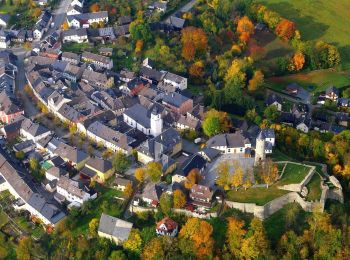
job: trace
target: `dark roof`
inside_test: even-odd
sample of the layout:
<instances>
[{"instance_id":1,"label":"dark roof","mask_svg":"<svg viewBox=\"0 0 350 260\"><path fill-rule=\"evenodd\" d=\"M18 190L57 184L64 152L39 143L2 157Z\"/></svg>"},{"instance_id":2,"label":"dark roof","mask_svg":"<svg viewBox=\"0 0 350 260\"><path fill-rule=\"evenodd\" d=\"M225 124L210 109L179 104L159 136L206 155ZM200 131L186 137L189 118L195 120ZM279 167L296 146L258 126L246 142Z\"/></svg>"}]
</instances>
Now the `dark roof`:
<instances>
[{"instance_id":1,"label":"dark roof","mask_svg":"<svg viewBox=\"0 0 350 260\"><path fill-rule=\"evenodd\" d=\"M124 114L131 118L141 125L146 128L150 128L150 111L138 103L133 106L125 110Z\"/></svg>"},{"instance_id":2,"label":"dark roof","mask_svg":"<svg viewBox=\"0 0 350 260\"><path fill-rule=\"evenodd\" d=\"M338 97L339 95L339 89L334 86L329 86L331 87L327 88L326 93L327 95L331 93L335 93Z\"/></svg>"},{"instance_id":3,"label":"dark roof","mask_svg":"<svg viewBox=\"0 0 350 260\"><path fill-rule=\"evenodd\" d=\"M107 160L101 159L103 158L93 157L95 158L90 158L86 163L86 165L91 166L89 167L97 170L103 173L104 173L112 169L113 167L111 162Z\"/></svg>"},{"instance_id":4,"label":"dark roof","mask_svg":"<svg viewBox=\"0 0 350 260\"><path fill-rule=\"evenodd\" d=\"M124 25L129 24L133 21L132 20L131 16L122 16L118 18L118 24L120 25Z\"/></svg>"},{"instance_id":5,"label":"dark roof","mask_svg":"<svg viewBox=\"0 0 350 260\"><path fill-rule=\"evenodd\" d=\"M174 93L168 93L164 94L163 98L163 102L164 102L171 105L179 108L184 103L190 99L176 92L172 92Z\"/></svg>"},{"instance_id":6,"label":"dark roof","mask_svg":"<svg viewBox=\"0 0 350 260\"><path fill-rule=\"evenodd\" d=\"M280 104L282 104L282 98L278 95L274 93L272 94L271 94L267 97L266 104L269 105L270 105L276 102Z\"/></svg>"},{"instance_id":7,"label":"dark roof","mask_svg":"<svg viewBox=\"0 0 350 260\"><path fill-rule=\"evenodd\" d=\"M250 140L246 137L245 137L241 131L236 131L235 133L225 134L220 134L215 136L211 138L207 141L207 147L213 147L224 146L230 148L246 147L245 146L245 144L249 144Z\"/></svg>"},{"instance_id":8,"label":"dark roof","mask_svg":"<svg viewBox=\"0 0 350 260\"><path fill-rule=\"evenodd\" d=\"M142 66L140 70L140 74L146 78L147 78L153 81L157 81L157 82L161 81L163 77L163 73L159 72L159 71Z\"/></svg>"},{"instance_id":9,"label":"dark roof","mask_svg":"<svg viewBox=\"0 0 350 260\"><path fill-rule=\"evenodd\" d=\"M202 153L206 155L210 160L212 160L217 157L220 153L220 151L216 149L213 149L209 147L205 147L202 151L199 152Z\"/></svg>"},{"instance_id":10,"label":"dark roof","mask_svg":"<svg viewBox=\"0 0 350 260\"><path fill-rule=\"evenodd\" d=\"M197 154L195 154L189 157L181 166L183 176L187 176L191 170L196 169L200 170L204 168L205 167L207 162L206 161L203 157Z\"/></svg>"},{"instance_id":11,"label":"dark roof","mask_svg":"<svg viewBox=\"0 0 350 260\"><path fill-rule=\"evenodd\" d=\"M0 19L4 21L6 23L8 23L10 19L10 15L8 14L0 14Z\"/></svg>"}]
</instances>

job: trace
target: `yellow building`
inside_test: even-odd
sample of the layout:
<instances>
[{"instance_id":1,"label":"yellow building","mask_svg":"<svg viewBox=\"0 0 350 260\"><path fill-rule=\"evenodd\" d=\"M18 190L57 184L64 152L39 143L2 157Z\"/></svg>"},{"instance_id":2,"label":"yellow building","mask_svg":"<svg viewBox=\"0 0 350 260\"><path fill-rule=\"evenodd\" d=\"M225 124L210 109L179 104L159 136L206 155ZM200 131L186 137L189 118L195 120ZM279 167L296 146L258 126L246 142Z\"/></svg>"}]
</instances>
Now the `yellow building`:
<instances>
[{"instance_id":1,"label":"yellow building","mask_svg":"<svg viewBox=\"0 0 350 260\"><path fill-rule=\"evenodd\" d=\"M103 183L108 179L114 174L114 170L111 162L100 158L94 157L95 158L90 158L86 163L84 168L80 171L80 174L87 178L97 181L99 183Z\"/></svg>"}]
</instances>

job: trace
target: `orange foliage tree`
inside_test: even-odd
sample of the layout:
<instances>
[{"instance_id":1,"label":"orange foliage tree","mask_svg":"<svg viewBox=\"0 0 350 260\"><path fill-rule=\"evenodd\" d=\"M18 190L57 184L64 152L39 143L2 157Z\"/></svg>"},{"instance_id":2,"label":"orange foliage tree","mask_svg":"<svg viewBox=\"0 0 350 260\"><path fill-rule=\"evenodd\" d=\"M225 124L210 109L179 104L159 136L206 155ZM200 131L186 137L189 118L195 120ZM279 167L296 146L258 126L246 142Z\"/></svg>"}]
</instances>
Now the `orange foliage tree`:
<instances>
[{"instance_id":1,"label":"orange foliage tree","mask_svg":"<svg viewBox=\"0 0 350 260\"><path fill-rule=\"evenodd\" d=\"M200 61L198 61L191 65L189 69L189 73L192 77L196 77L198 78L203 76L204 74L204 63L201 59Z\"/></svg>"},{"instance_id":2,"label":"orange foliage tree","mask_svg":"<svg viewBox=\"0 0 350 260\"><path fill-rule=\"evenodd\" d=\"M206 34L203 29L194 27L187 27L182 30L181 38L182 46L182 55L185 59L189 61L194 59L195 55L199 52L204 51L207 49L208 41L208 39Z\"/></svg>"},{"instance_id":3,"label":"orange foliage tree","mask_svg":"<svg viewBox=\"0 0 350 260\"><path fill-rule=\"evenodd\" d=\"M241 42L246 43L250 38L250 37L254 32L254 25L251 21L246 15L238 20L237 28L237 32L240 36L239 37Z\"/></svg>"},{"instance_id":4,"label":"orange foliage tree","mask_svg":"<svg viewBox=\"0 0 350 260\"><path fill-rule=\"evenodd\" d=\"M144 44L144 41L142 40L137 40L135 48L135 53L138 54L141 52Z\"/></svg>"},{"instance_id":5,"label":"orange foliage tree","mask_svg":"<svg viewBox=\"0 0 350 260\"><path fill-rule=\"evenodd\" d=\"M197 168L193 168L188 174L185 181L184 185L186 189L190 189L194 186L193 185L199 182L200 178L199 170Z\"/></svg>"},{"instance_id":6,"label":"orange foliage tree","mask_svg":"<svg viewBox=\"0 0 350 260\"><path fill-rule=\"evenodd\" d=\"M211 225L207 222L203 220L196 218L189 218L186 223L181 230L179 234L180 240L189 241L188 245L192 244L193 246L192 250L196 254L197 258L202 259L206 259L212 254L213 248L213 240L212 235L213 229Z\"/></svg>"},{"instance_id":7,"label":"orange foliage tree","mask_svg":"<svg viewBox=\"0 0 350 260\"><path fill-rule=\"evenodd\" d=\"M249 80L248 89L251 92L253 92L257 90L263 85L264 81L264 77L263 73L259 70L257 71L255 71L253 76L251 80Z\"/></svg>"},{"instance_id":8,"label":"orange foliage tree","mask_svg":"<svg viewBox=\"0 0 350 260\"><path fill-rule=\"evenodd\" d=\"M298 71L302 69L305 63L305 57L303 53L302 52L298 52L294 54L291 60L291 63L289 67L289 70L294 71Z\"/></svg>"},{"instance_id":9,"label":"orange foliage tree","mask_svg":"<svg viewBox=\"0 0 350 260\"><path fill-rule=\"evenodd\" d=\"M289 20L285 19L282 19L277 26L275 31L277 35L281 38L286 41L290 40L295 34L296 26L295 28L295 23Z\"/></svg>"},{"instance_id":10,"label":"orange foliage tree","mask_svg":"<svg viewBox=\"0 0 350 260\"><path fill-rule=\"evenodd\" d=\"M99 12L100 8L98 4L96 3L92 4L90 7L90 11L93 12Z\"/></svg>"}]
</instances>

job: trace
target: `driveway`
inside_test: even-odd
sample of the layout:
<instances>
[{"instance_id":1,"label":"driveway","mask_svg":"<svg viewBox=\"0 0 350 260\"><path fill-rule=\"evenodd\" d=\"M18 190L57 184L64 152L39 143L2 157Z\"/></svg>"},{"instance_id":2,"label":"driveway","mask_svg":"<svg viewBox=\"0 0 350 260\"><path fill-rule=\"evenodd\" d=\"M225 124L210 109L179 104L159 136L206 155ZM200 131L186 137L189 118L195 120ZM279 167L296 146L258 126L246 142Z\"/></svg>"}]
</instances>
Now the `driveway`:
<instances>
[{"instance_id":1,"label":"driveway","mask_svg":"<svg viewBox=\"0 0 350 260\"><path fill-rule=\"evenodd\" d=\"M200 182L200 184L207 186L212 187L215 185L215 181L218 175L217 172L217 168L221 162L226 161L227 161L231 164L230 171L231 172L235 171L234 170L233 164L232 166L233 161L237 160L240 164L244 171L245 173L247 169L252 169L254 165L254 158L248 158L242 157L236 154L224 154L219 157L213 162L209 164L203 174L202 173L203 178Z\"/></svg>"}]
</instances>

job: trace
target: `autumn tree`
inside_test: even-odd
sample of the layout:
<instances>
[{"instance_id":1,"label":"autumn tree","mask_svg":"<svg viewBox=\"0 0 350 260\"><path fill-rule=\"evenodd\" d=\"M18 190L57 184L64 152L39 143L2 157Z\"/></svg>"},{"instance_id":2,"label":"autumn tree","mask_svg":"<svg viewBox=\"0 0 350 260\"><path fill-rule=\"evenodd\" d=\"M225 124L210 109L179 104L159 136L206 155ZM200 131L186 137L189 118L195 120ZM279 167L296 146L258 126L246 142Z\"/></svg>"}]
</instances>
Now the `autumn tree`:
<instances>
[{"instance_id":1,"label":"autumn tree","mask_svg":"<svg viewBox=\"0 0 350 260\"><path fill-rule=\"evenodd\" d=\"M123 191L123 195L126 199L130 198L133 192L133 188L131 183L128 183L125 188L124 193Z\"/></svg>"},{"instance_id":2,"label":"autumn tree","mask_svg":"<svg viewBox=\"0 0 350 260\"><path fill-rule=\"evenodd\" d=\"M100 8L98 4L96 3L95 3L91 5L89 9L91 13L92 12L93 13L101 11L100 10Z\"/></svg>"},{"instance_id":3,"label":"autumn tree","mask_svg":"<svg viewBox=\"0 0 350 260\"><path fill-rule=\"evenodd\" d=\"M152 182L158 182L160 179L163 173L162 172L162 165L160 163L156 162L151 162L147 164L146 169L147 176L149 177Z\"/></svg>"},{"instance_id":4,"label":"autumn tree","mask_svg":"<svg viewBox=\"0 0 350 260\"><path fill-rule=\"evenodd\" d=\"M267 188L277 180L279 176L278 173L278 168L276 164L270 159L267 159L262 168L262 179L267 186Z\"/></svg>"},{"instance_id":5,"label":"autumn tree","mask_svg":"<svg viewBox=\"0 0 350 260\"><path fill-rule=\"evenodd\" d=\"M177 189L176 191L175 189L173 196L173 200L174 208L183 208L186 204L186 197L185 195L181 190Z\"/></svg>"},{"instance_id":6,"label":"autumn tree","mask_svg":"<svg viewBox=\"0 0 350 260\"><path fill-rule=\"evenodd\" d=\"M193 168L188 174L185 181L184 185L186 189L191 189L193 185L198 183L200 179L200 174L198 169L197 168Z\"/></svg>"},{"instance_id":7,"label":"autumn tree","mask_svg":"<svg viewBox=\"0 0 350 260\"><path fill-rule=\"evenodd\" d=\"M145 43L149 43L152 39L152 36L150 28L148 23L143 20L142 16L131 23L130 24L129 29L132 39L136 40L134 41L142 40L144 44Z\"/></svg>"},{"instance_id":8,"label":"autumn tree","mask_svg":"<svg viewBox=\"0 0 350 260\"><path fill-rule=\"evenodd\" d=\"M264 74L259 70L258 70L254 72L252 79L249 80L248 89L248 91L253 92L257 91L264 83Z\"/></svg>"},{"instance_id":9,"label":"autumn tree","mask_svg":"<svg viewBox=\"0 0 350 260\"><path fill-rule=\"evenodd\" d=\"M146 176L145 169L143 168L137 168L136 170L135 168L135 172L134 174L136 179L141 183L145 180L145 174Z\"/></svg>"},{"instance_id":10,"label":"autumn tree","mask_svg":"<svg viewBox=\"0 0 350 260\"><path fill-rule=\"evenodd\" d=\"M244 229L244 221L240 220L237 219L233 217L228 217L227 220L226 241L229 250L234 258L236 259L240 258L242 241L246 232Z\"/></svg>"},{"instance_id":11,"label":"autumn tree","mask_svg":"<svg viewBox=\"0 0 350 260\"><path fill-rule=\"evenodd\" d=\"M164 259L165 258L164 247L163 243L162 242L163 238L161 237L156 237L152 239L145 245L145 246L143 251L141 257L142 260Z\"/></svg>"},{"instance_id":12,"label":"autumn tree","mask_svg":"<svg viewBox=\"0 0 350 260\"><path fill-rule=\"evenodd\" d=\"M173 197L165 192L161 195L159 204L162 211L165 215L169 216L173 207Z\"/></svg>"},{"instance_id":13,"label":"autumn tree","mask_svg":"<svg viewBox=\"0 0 350 260\"><path fill-rule=\"evenodd\" d=\"M135 49L135 54L136 54L138 55L142 50L144 43L144 41L140 39L141 40L137 40L136 42Z\"/></svg>"},{"instance_id":14,"label":"autumn tree","mask_svg":"<svg viewBox=\"0 0 350 260\"><path fill-rule=\"evenodd\" d=\"M119 173L124 173L129 167L131 162L129 159L125 154L121 152L117 152L117 153L114 158L112 162L113 166L115 171Z\"/></svg>"},{"instance_id":15,"label":"autumn tree","mask_svg":"<svg viewBox=\"0 0 350 260\"><path fill-rule=\"evenodd\" d=\"M204 74L204 62L201 60L198 61L194 63L190 66L189 71L190 76L194 77L195 78L199 78L203 76Z\"/></svg>"},{"instance_id":16,"label":"autumn tree","mask_svg":"<svg viewBox=\"0 0 350 260\"><path fill-rule=\"evenodd\" d=\"M237 32L239 35L240 42L247 43L250 38L250 37L254 32L254 25L251 21L246 15L238 20L237 27Z\"/></svg>"},{"instance_id":17,"label":"autumn tree","mask_svg":"<svg viewBox=\"0 0 350 260\"><path fill-rule=\"evenodd\" d=\"M205 115L205 118L203 124L203 130L206 135L210 137L215 135L221 133L227 132L230 129L231 125L230 121L226 112L221 112L214 109L210 109Z\"/></svg>"},{"instance_id":18,"label":"autumn tree","mask_svg":"<svg viewBox=\"0 0 350 260\"><path fill-rule=\"evenodd\" d=\"M65 21L62 25L62 29L64 30L68 30L69 29L69 25L67 21Z\"/></svg>"},{"instance_id":19,"label":"autumn tree","mask_svg":"<svg viewBox=\"0 0 350 260\"><path fill-rule=\"evenodd\" d=\"M207 36L203 29L190 26L185 28L183 28L181 33L182 51L182 56L188 61L189 61L193 60L198 53L203 52L207 49L208 41Z\"/></svg>"},{"instance_id":20,"label":"autumn tree","mask_svg":"<svg viewBox=\"0 0 350 260\"><path fill-rule=\"evenodd\" d=\"M232 186L236 188L236 190L237 190L239 186L243 185L244 181L244 173L243 169L239 166L240 167L235 168L235 171L232 177L232 181L231 179Z\"/></svg>"},{"instance_id":21,"label":"autumn tree","mask_svg":"<svg viewBox=\"0 0 350 260\"><path fill-rule=\"evenodd\" d=\"M127 240L123 242L123 248L129 251L138 255L141 253L142 249L143 243L140 232L138 229L132 229Z\"/></svg>"},{"instance_id":22,"label":"autumn tree","mask_svg":"<svg viewBox=\"0 0 350 260\"><path fill-rule=\"evenodd\" d=\"M216 184L221 187L225 190L228 190L230 187L230 165L228 161L221 161L217 167L217 175L218 177L216 181Z\"/></svg>"},{"instance_id":23,"label":"autumn tree","mask_svg":"<svg viewBox=\"0 0 350 260\"><path fill-rule=\"evenodd\" d=\"M298 71L302 69L305 63L305 57L303 53L299 51L296 53L295 53L291 59L291 62L289 68L290 71Z\"/></svg>"},{"instance_id":24,"label":"autumn tree","mask_svg":"<svg viewBox=\"0 0 350 260\"><path fill-rule=\"evenodd\" d=\"M289 20L285 19L284 19L280 21L275 30L277 35L284 40L287 41L294 37L296 28L295 27L295 23Z\"/></svg>"},{"instance_id":25,"label":"autumn tree","mask_svg":"<svg viewBox=\"0 0 350 260\"><path fill-rule=\"evenodd\" d=\"M269 248L269 243L266 236L263 224L262 223L259 219L255 218L254 218L251 223L245 239L243 240L241 250L242 257L246 258L247 259L254 259L267 256Z\"/></svg>"},{"instance_id":26,"label":"autumn tree","mask_svg":"<svg viewBox=\"0 0 350 260\"><path fill-rule=\"evenodd\" d=\"M99 220L97 218L93 218L89 223L89 234L92 236L96 236L99 224Z\"/></svg>"},{"instance_id":27,"label":"autumn tree","mask_svg":"<svg viewBox=\"0 0 350 260\"><path fill-rule=\"evenodd\" d=\"M214 242L212 236L213 229L211 225L207 222L203 220L196 218L189 218L185 224L182 228L179 233L179 239L185 241L189 241L192 245L194 254L199 258L207 258L212 255L213 247Z\"/></svg>"},{"instance_id":28,"label":"autumn tree","mask_svg":"<svg viewBox=\"0 0 350 260\"><path fill-rule=\"evenodd\" d=\"M274 104L271 104L271 105L265 108L264 113L265 118L267 119L269 123L271 123L276 122L280 115L280 113L277 108Z\"/></svg>"}]
</instances>

